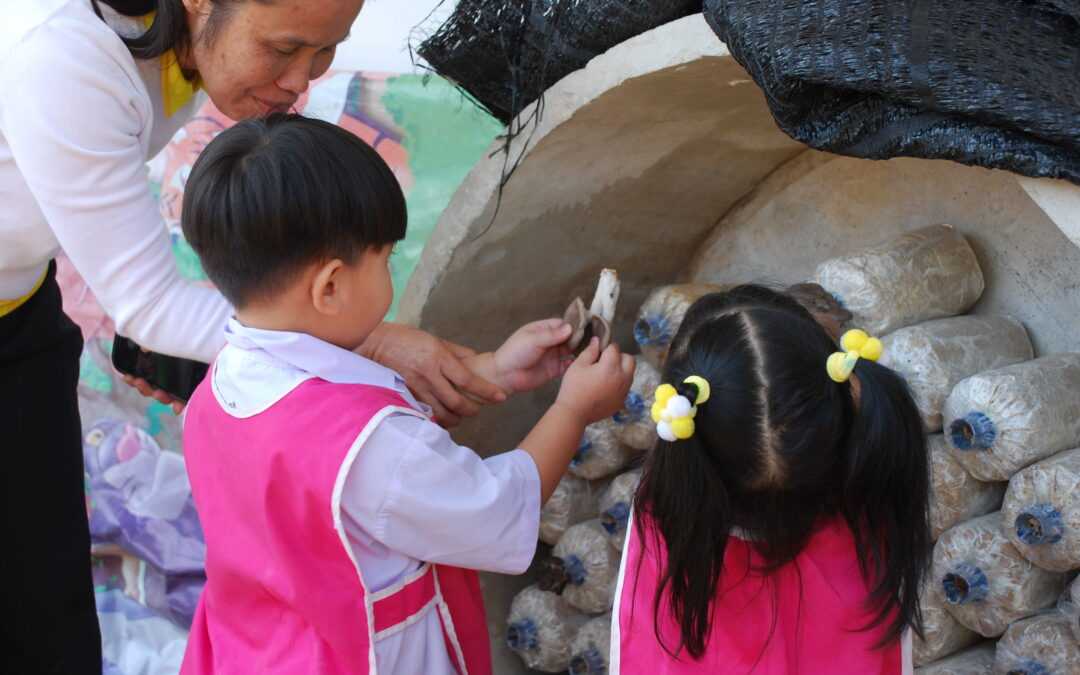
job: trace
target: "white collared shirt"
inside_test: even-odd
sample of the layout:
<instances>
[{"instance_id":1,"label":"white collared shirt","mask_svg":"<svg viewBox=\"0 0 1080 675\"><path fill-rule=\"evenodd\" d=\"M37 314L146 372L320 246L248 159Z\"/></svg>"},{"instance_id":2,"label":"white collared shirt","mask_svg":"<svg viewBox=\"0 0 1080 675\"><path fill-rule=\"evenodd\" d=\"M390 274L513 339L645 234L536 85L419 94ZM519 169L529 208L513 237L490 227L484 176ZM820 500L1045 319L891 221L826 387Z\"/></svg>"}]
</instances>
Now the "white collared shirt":
<instances>
[{"instance_id":1,"label":"white collared shirt","mask_svg":"<svg viewBox=\"0 0 1080 675\"><path fill-rule=\"evenodd\" d=\"M384 419L363 445L347 476L340 508L350 546L370 593L390 586L417 569L423 561L509 574L523 573L534 555L538 534L540 510L540 479L534 462L526 452L517 450L485 459L455 443L444 429L425 419L401 413ZM395 390L415 409L430 412L413 398L398 374L356 354L304 334L247 328L234 319L228 323L226 346L214 366L211 383L215 396L229 414L240 418L257 416L306 380L316 378L338 383L367 384ZM431 612L425 619L375 644L380 673L456 675L447 653L437 612Z\"/></svg>"}]
</instances>

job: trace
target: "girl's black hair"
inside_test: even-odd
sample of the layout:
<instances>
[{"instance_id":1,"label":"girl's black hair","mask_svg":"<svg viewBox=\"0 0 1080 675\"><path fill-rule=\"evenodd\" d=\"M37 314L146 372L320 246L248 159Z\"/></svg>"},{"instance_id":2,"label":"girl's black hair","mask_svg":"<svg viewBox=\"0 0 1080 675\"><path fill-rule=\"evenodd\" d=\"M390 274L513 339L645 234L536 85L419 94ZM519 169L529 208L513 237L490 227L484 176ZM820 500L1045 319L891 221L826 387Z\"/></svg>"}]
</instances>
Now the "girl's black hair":
<instances>
[{"instance_id":1,"label":"girl's black hair","mask_svg":"<svg viewBox=\"0 0 1080 675\"><path fill-rule=\"evenodd\" d=\"M918 596L931 551L928 521L928 463L922 419L903 379L885 366L859 359L851 381L838 385L827 376L826 359L839 348L799 302L761 286L744 286L702 298L689 309L672 346L663 377L693 402L698 388L680 383L691 374L707 379L712 397L698 409L695 436L675 443L660 441L647 460L635 501L635 513L655 524L654 535L645 545L666 546L667 562L654 601L654 614L671 611L681 631L681 645L696 660L705 651L729 534L734 527L746 533L766 563L765 575L793 560L825 517L842 516L852 531L861 569L872 590L867 602L875 619L862 629L888 625L882 645L899 636L907 625L922 630ZM858 403L853 396L853 380L858 386ZM656 629L657 640L671 653Z\"/></svg>"},{"instance_id":2,"label":"girl's black hair","mask_svg":"<svg viewBox=\"0 0 1080 675\"><path fill-rule=\"evenodd\" d=\"M236 307L277 292L309 263L338 258L351 263L366 249L394 243L405 237L407 220L405 197L392 171L375 150L354 135L330 123L293 114L276 113L267 118L243 121L218 135L201 153L186 182L182 212L182 226L185 237L199 256L209 278Z\"/></svg>"},{"instance_id":3,"label":"girl's black hair","mask_svg":"<svg viewBox=\"0 0 1080 675\"><path fill-rule=\"evenodd\" d=\"M99 17L104 18L101 11L100 4L108 5L121 15L133 17L145 16L152 12L156 12L152 23L143 34L133 38L120 37L136 59L149 60L158 58L172 50L188 46L191 38L187 21L187 12L182 0L91 0L92 6ZM234 4L244 0L214 0L203 35L203 39L211 39L226 17ZM256 0L264 3L270 0Z\"/></svg>"}]
</instances>

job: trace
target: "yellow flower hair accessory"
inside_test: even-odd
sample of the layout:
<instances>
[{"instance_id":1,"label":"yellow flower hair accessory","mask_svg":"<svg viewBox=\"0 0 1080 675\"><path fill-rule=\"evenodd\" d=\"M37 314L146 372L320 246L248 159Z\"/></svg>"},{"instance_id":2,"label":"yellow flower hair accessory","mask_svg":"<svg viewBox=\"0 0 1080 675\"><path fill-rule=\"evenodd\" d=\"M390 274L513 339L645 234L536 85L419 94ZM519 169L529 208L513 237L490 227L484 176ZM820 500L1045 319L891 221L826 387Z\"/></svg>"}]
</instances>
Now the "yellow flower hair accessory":
<instances>
[{"instance_id":1,"label":"yellow flower hair accessory","mask_svg":"<svg viewBox=\"0 0 1080 675\"><path fill-rule=\"evenodd\" d=\"M877 362L883 351L883 346L880 340L870 336L864 331L856 329L847 331L841 338L840 344L843 351L834 353L827 360L827 371L831 379L838 383L846 382L849 378L860 358Z\"/></svg>"},{"instance_id":2,"label":"yellow flower hair accessory","mask_svg":"<svg viewBox=\"0 0 1080 675\"><path fill-rule=\"evenodd\" d=\"M660 438L669 442L691 438L695 431L694 419L697 413L697 406L705 403L711 395L711 389L707 381L699 376L689 376L683 383L694 385L698 391L694 402L679 394L675 387L669 384L663 384L656 390L655 399L652 409L652 417L657 426L657 433Z\"/></svg>"}]
</instances>

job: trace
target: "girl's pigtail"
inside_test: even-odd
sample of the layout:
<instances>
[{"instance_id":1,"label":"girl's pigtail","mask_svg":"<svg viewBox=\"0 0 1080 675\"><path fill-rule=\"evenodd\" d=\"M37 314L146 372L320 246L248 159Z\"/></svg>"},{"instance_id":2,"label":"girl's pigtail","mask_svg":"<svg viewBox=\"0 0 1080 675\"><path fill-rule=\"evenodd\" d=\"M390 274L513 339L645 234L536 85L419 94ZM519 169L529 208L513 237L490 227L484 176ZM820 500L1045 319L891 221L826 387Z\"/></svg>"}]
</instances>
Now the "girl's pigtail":
<instances>
[{"instance_id":1,"label":"girl's pigtail","mask_svg":"<svg viewBox=\"0 0 1080 675\"><path fill-rule=\"evenodd\" d=\"M845 450L846 464L842 496L844 514L853 532L862 571L873 584L869 602L876 616L868 627L888 624L890 629L886 640L896 639L908 625L921 635L921 616L918 599L920 588L930 559L931 543L927 511L929 487L928 463L924 429L920 415L904 380L893 371L870 360L860 359L854 369L856 409Z\"/></svg>"}]
</instances>

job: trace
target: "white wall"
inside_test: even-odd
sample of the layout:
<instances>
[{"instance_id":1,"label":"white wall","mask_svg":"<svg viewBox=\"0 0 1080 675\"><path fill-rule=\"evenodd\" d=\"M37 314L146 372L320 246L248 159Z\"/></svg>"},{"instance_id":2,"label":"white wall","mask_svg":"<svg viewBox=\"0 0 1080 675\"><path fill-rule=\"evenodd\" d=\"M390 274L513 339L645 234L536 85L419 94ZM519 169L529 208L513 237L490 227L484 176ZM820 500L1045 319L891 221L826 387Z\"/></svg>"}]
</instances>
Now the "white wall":
<instances>
[{"instance_id":1,"label":"white wall","mask_svg":"<svg viewBox=\"0 0 1080 675\"><path fill-rule=\"evenodd\" d=\"M439 7L439 0L367 0L351 32L349 40L339 46L334 63L334 68L388 72L413 72L407 47L410 31L419 24L430 33L450 14L457 0L447 0ZM424 21L434 10L434 14L428 22Z\"/></svg>"}]
</instances>

